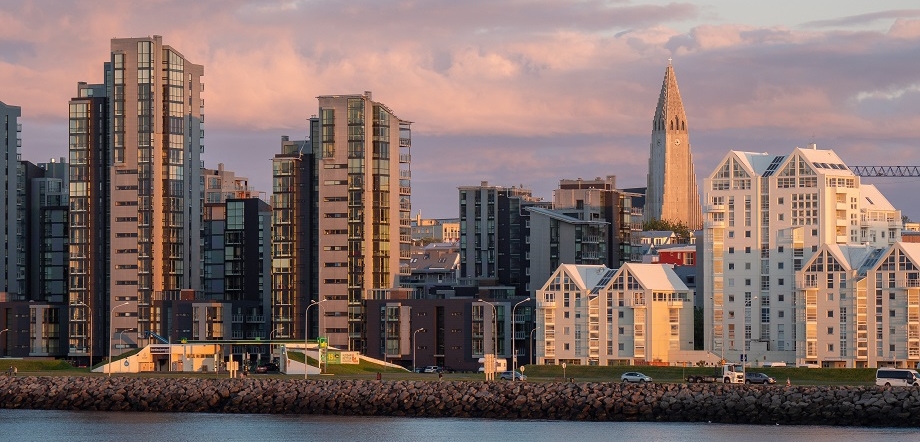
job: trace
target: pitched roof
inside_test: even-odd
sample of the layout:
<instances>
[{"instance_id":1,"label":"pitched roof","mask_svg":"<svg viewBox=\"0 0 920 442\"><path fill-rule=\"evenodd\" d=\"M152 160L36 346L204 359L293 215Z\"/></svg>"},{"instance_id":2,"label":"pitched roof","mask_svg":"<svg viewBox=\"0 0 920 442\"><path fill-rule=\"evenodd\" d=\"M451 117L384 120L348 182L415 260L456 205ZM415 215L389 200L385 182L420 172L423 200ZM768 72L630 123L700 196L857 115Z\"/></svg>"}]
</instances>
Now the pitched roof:
<instances>
[{"instance_id":1,"label":"pitched roof","mask_svg":"<svg viewBox=\"0 0 920 442\"><path fill-rule=\"evenodd\" d=\"M662 264L649 264L625 263L620 269L620 271L627 270L633 275L646 290L677 291L685 291L689 290L682 280L673 270L670 265Z\"/></svg>"}]
</instances>

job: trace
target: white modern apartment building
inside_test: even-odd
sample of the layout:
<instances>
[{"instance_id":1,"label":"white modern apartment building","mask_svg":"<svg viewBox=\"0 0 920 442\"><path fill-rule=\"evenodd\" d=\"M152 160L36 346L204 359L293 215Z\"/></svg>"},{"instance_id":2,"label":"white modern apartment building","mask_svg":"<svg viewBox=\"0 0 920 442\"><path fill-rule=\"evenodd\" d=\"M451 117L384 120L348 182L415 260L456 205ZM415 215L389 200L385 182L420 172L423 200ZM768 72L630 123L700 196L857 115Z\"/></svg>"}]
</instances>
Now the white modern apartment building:
<instances>
[{"instance_id":1,"label":"white modern apartment building","mask_svg":"<svg viewBox=\"0 0 920 442\"><path fill-rule=\"evenodd\" d=\"M861 184L859 179L832 150L820 150L812 145L808 148L796 148L788 155L730 151L704 181L704 241L701 263L703 276L700 281L704 305L704 348L727 360L755 363L784 361L795 362L814 330L802 326L803 306L797 295L801 272L822 248L860 244L881 250L900 240L901 214L871 185Z\"/></svg>"},{"instance_id":2,"label":"white modern apartment building","mask_svg":"<svg viewBox=\"0 0 920 442\"><path fill-rule=\"evenodd\" d=\"M537 364L612 365L627 365L649 363L673 364L676 353L693 350L693 294L668 265L626 263L618 269L610 269L602 265L560 265L536 295L536 320Z\"/></svg>"},{"instance_id":3,"label":"white modern apartment building","mask_svg":"<svg viewBox=\"0 0 920 442\"><path fill-rule=\"evenodd\" d=\"M797 304L803 307L797 316L797 326L805 344L797 348L796 363L812 366L848 368L885 367L915 368L920 360L920 244L899 242L889 246L875 247L868 245L843 246L834 244L825 245L807 262L797 283Z\"/></svg>"}]
</instances>

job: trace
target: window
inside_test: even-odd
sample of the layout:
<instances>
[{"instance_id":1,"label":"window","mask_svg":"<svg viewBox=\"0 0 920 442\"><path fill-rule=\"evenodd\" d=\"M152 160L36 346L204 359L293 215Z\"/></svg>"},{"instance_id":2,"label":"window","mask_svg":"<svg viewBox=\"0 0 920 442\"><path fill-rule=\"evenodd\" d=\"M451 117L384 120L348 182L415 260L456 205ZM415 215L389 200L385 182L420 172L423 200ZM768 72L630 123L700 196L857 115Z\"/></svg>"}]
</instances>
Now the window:
<instances>
[{"instance_id":1,"label":"window","mask_svg":"<svg viewBox=\"0 0 920 442\"><path fill-rule=\"evenodd\" d=\"M778 317L780 318L784 318L784 310L778 310Z\"/></svg>"},{"instance_id":2,"label":"window","mask_svg":"<svg viewBox=\"0 0 920 442\"><path fill-rule=\"evenodd\" d=\"M750 270L751 268L751 264L750 262L746 262L745 265L745 270Z\"/></svg>"},{"instance_id":3,"label":"window","mask_svg":"<svg viewBox=\"0 0 920 442\"><path fill-rule=\"evenodd\" d=\"M777 283L777 285L781 285L780 286L784 285L784 278L778 278Z\"/></svg>"},{"instance_id":4,"label":"window","mask_svg":"<svg viewBox=\"0 0 920 442\"><path fill-rule=\"evenodd\" d=\"M745 286L750 286L751 284L751 279L745 279Z\"/></svg>"},{"instance_id":5,"label":"window","mask_svg":"<svg viewBox=\"0 0 920 442\"><path fill-rule=\"evenodd\" d=\"M782 246L778 246L777 252L778 251L779 253L783 253L784 249L784 247Z\"/></svg>"},{"instance_id":6,"label":"window","mask_svg":"<svg viewBox=\"0 0 920 442\"><path fill-rule=\"evenodd\" d=\"M827 318L833 318L834 316L834 311L832 310L827 310Z\"/></svg>"},{"instance_id":7,"label":"window","mask_svg":"<svg viewBox=\"0 0 920 442\"><path fill-rule=\"evenodd\" d=\"M834 328L832 327L827 327L827 334L829 335L833 335L834 332Z\"/></svg>"},{"instance_id":8,"label":"window","mask_svg":"<svg viewBox=\"0 0 920 442\"><path fill-rule=\"evenodd\" d=\"M783 269L784 267L784 262L779 262L778 265L778 269Z\"/></svg>"},{"instance_id":9,"label":"window","mask_svg":"<svg viewBox=\"0 0 920 442\"><path fill-rule=\"evenodd\" d=\"M728 265L728 269L731 270L735 269L734 268L734 263L729 263Z\"/></svg>"},{"instance_id":10,"label":"window","mask_svg":"<svg viewBox=\"0 0 920 442\"><path fill-rule=\"evenodd\" d=\"M834 299L834 293L827 293L827 301L833 301Z\"/></svg>"},{"instance_id":11,"label":"window","mask_svg":"<svg viewBox=\"0 0 920 442\"><path fill-rule=\"evenodd\" d=\"M734 247L729 247L728 252L730 254L734 254Z\"/></svg>"},{"instance_id":12,"label":"window","mask_svg":"<svg viewBox=\"0 0 920 442\"><path fill-rule=\"evenodd\" d=\"M889 315L890 317L894 317L896 316L895 314L895 310L891 309L893 310L889 310Z\"/></svg>"},{"instance_id":13,"label":"window","mask_svg":"<svg viewBox=\"0 0 920 442\"><path fill-rule=\"evenodd\" d=\"M619 335L623 335L625 331L623 326L618 328L618 333Z\"/></svg>"},{"instance_id":14,"label":"window","mask_svg":"<svg viewBox=\"0 0 920 442\"><path fill-rule=\"evenodd\" d=\"M834 344L827 344L827 351L829 352L833 352L834 350Z\"/></svg>"},{"instance_id":15,"label":"window","mask_svg":"<svg viewBox=\"0 0 920 442\"><path fill-rule=\"evenodd\" d=\"M624 312L622 311L618 311L618 318L624 318Z\"/></svg>"},{"instance_id":16,"label":"window","mask_svg":"<svg viewBox=\"0 0 920 442\"><path fill-rule=\"evenodd\" d=\"M893 292L889 292L889 300L895 300L895 293Z\"/></svg>"},{"instance_id":17,"label":"window","mask_svg":"<svg viewBox=\"0 0 920 442\"><path fill-rule=\"evenodd\" d=\"M751 236L751 232L752 231L749 230L745 231L745 236L746 238L750 238Z\"/></svg>"},{"instance_id":18,"label":"window","mask_svg":"<svg viewBox=\"0 0 920 442\"><path fill-rule=\"evenodd\" d=\"M779 205L783 205L784 203L784 199L783 197L779 197L777 201L777 202Z\"/></svg>"},{"instance_id":19,"label":"window","mask_svg":"<svg viewBox=\"0 0 920 442\"><path fill-rule=\"evenodd\" d=\"M734 295L729 295L729 302L734 302L735 298Z\"/></svg>"},{"instance_id":20,"label":"window","mask_svg":"<svg viewBox=\"0 0 920 442\"><path fill-rule=\"evenodd\" d=\"M746 247L745 248L745 253L750 254L751 252L751 248L752 247L748 246Z\"/></svg>"},{"instance_id":21,"label":"window","mask_svg":"<svg viewBox=\"0 0 920 442\"><path fill-rule=\"evenodd\" d=\"M625 347L624 348L624 343L618 343L618 350L620 351L624 351Z\"/></svg>"},{"instance_id":22,"label":"window","mask_svg":"<svg viewBox=\"0 0 920 442\"><path fill-rule=\"evenodd\" d=\"M778 302L783 302L784 300L784 295L782 294L778 294L777 299Z\"/></svg>"},{"instance_id":23,"label":"window","mask_svg":"<svg viewBox=\"0 0 920 442\"><path fill-rule=\"evenodd\" d=\"M729 231L728 233L728 237L730 238L734 238L734 231Z\"/></svg>"}]
</instances>

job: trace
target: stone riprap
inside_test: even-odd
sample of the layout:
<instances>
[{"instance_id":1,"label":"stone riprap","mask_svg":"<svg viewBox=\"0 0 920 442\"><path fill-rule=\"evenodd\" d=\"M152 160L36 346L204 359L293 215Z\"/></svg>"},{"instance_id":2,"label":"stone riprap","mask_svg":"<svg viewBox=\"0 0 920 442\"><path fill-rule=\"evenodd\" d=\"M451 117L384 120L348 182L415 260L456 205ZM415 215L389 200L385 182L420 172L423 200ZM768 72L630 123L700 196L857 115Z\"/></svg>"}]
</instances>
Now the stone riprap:
<instances>
[{"instance_id":1,"label":"stone riprap","mask_svg":"<svg viewBox=\"0 0 920 442\"><path fill-rule=\"evenodd\" d=\"M0 408L113 411L322 414L362 416L472 417L477 418L605 421L655 421L798 425L920 426L920 389L903 387L779 386L756 386L713 384L669 384L625 385L617 383L424 381L304 380L264 378L235 379L0 376Z\"/></svg>"}]
</instances>

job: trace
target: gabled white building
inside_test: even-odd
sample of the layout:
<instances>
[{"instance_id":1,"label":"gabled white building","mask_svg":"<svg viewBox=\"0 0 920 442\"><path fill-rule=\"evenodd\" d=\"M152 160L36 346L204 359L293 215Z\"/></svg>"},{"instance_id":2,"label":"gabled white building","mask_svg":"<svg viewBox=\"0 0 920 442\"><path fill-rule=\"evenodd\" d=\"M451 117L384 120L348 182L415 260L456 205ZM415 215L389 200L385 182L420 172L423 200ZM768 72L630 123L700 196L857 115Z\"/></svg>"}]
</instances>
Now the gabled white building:
<instances>
[{"instance_id":1,"label":"gabled white building","mask_svg":"<svg viewBox=\"0 0 920 442\"><path fill-rule=\"evenodd\" d=\"M886 247L825 245L805 264L798 284L797 304L801 306L797 319L797 325L804 344L797 348L796 362L800 365L859 368L891 366L914 369L920 360L920 244L900 242Z\"/></svg>"},{"instance_id":2,"label":"gabled white building","mask_svg":"<svg viewBox=\"0 0 920 442\"><path fill-rule=\"evenodd\" d=\"M797 148L787 155L730 151L704 181L704 244L701 258L702 276L697 282L704 297L704 347L725 359L770 362L795 360L797 347L805 345L804 329L796 328L797 306L795 299L797 272L823 245L868 243L871 247L884 248L900 239L900 214L872 185L862 185L859 180L832 150L820 150L814 145L807 149Z\"/></svg>"},{"instance_id":3,"label":"gabled white building","mask_svg":"<svg viewBox=\"0 0 920 442\"><path fill-rule=\"evenodd\" d=\"M672 353L693 350L693 316L692 293L668 265L627 263L618 269L609 269L601 265L560 265L541 289L537 290L536 335L538 364L612 365L673 362Z\"/></svg>"}]
</instances>

